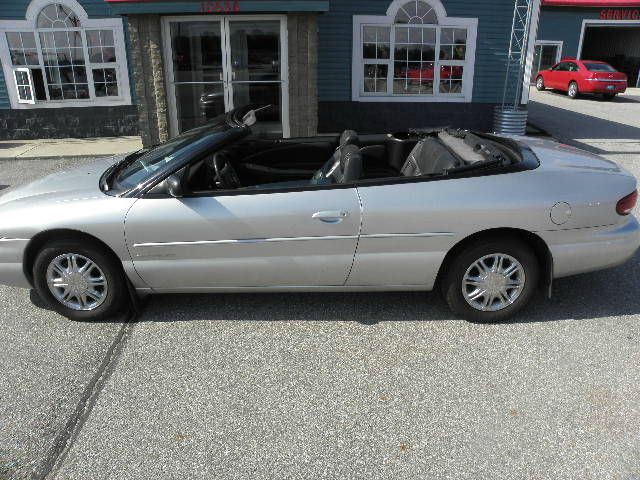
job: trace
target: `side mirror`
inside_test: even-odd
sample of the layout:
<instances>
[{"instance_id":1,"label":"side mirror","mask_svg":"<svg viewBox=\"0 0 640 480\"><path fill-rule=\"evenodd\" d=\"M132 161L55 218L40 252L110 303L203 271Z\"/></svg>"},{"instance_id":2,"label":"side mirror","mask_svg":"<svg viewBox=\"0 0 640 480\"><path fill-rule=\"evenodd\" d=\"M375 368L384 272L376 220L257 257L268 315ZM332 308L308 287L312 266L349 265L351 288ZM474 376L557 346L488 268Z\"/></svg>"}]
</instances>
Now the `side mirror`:
<instances>
[{"instance_id":1,"label":"side mirror","mask_svg":"<svg viewBox=\"0 0 640 480\"><path fill-rule=\"evenodd\" d=\"M177 174L174 174L165 179L167 192L173 197L176 198L183 197L184 191L182 184L182 180L181 176Z\"/></svg>"}]
</instances>

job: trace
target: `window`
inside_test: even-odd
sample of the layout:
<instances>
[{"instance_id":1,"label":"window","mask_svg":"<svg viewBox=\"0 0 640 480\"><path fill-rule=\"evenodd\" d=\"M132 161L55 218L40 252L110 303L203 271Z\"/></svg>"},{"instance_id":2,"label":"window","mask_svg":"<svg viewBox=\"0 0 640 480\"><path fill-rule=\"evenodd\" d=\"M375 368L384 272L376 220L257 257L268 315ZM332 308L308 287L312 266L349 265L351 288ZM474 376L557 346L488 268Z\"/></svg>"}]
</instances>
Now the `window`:
<instances>
[{"instance_id":1,"label":"window","mask_svg":"<svg viewBox=\"0 0 640 480\"><path fill-rule=\"evenodd\" d=\"M34 103L33 88L30 74L30 70L27 68L17 68L14 72L14 76L17 89L18 93L19 102L24 103Z\"/></svg>"},{"instance_id":2,"label":"window","mask_svg":"<svg viewBox=\"0 0 640 480\"><path fill-rule=\"evenodd\" d=\"M353 99L359 101L471 101L477 25L477 19L449 18L438 0L395 0L388 9L386 17L364 16L354 16L354 52L352 78Z\"/></svg>"},{"instance_id":3,"label":"window","mask_svg":"<svg viewBox=\"0 0 640 480\"><path fill-rule=\"evenodd\" d=\"M608 64L604 63L597 63L583 62L583 63L587 70L591 71L592 72L614 72L618 71Z\"/></svg>"},{"instance_id":4,"label":"window","mask_svg":"<svg viewBox=\"0 0 640 480\"><path fill-rule=\"evenodd\" d=\"M15 89L9 88L13 108L69 106L83 106L125 104L131 103L126 60L124 52L124 37L121 19L89 19L80 5L74 0L63 0L53 3L42 0L33 0L28 10L26 21L0 21L0 53L6 78L15 78Z\"/></svg>"}]
</instances>

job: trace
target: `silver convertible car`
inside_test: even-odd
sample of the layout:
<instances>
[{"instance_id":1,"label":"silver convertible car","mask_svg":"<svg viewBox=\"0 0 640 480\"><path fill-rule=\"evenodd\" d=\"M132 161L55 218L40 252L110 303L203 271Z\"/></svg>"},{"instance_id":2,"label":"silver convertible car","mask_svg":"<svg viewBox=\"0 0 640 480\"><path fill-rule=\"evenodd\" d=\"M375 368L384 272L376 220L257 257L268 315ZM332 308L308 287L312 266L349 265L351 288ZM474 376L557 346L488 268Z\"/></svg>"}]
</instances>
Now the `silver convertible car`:
<instances>
[{"instance_id":1,"label":"silver convertible car","mask_svg":"<svg viewBox=\"0 0 640 480\"><path fill-rule=\"evenodd\" d=\"M508 138L463 130L440 129L373 135L345 131L342 135L272 140L251 132L259 127L259 112L234 111L155 147L47 176L32 183L5 191L0 197L0 283L33 289L58 312L72 319L101 319L127 307L139 295L170 292L207 292L440 290L453 312L471 321L498 321L510 317L527 304L539 287L550 293L553 279L615 266L631 258L640 244L639 224L631 213L637 200L636 179L614 163L571 147L546 140L522 137Z\"/></svg>"}]
</instances>

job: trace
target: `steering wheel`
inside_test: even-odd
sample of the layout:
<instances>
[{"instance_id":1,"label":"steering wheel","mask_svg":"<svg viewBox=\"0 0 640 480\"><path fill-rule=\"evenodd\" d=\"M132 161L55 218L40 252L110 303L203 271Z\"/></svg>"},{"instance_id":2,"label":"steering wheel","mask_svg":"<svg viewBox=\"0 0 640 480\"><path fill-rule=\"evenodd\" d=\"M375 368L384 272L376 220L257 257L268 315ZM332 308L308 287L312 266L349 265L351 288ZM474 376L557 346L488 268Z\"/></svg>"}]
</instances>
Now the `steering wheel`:
<instances>
[{"instance_id":1,"label":"steering wheel","mask_svg":"<svg viewBox=\"0 0 640 480\"><path fill-rule=\"evenodd\" d=\"M220 152L213 155L213 164L217 180L216 181L218 188L225 189L233 189L240 188L242 185L240 180L234 168L224 153Z\"/></svg>"}]
</instances>

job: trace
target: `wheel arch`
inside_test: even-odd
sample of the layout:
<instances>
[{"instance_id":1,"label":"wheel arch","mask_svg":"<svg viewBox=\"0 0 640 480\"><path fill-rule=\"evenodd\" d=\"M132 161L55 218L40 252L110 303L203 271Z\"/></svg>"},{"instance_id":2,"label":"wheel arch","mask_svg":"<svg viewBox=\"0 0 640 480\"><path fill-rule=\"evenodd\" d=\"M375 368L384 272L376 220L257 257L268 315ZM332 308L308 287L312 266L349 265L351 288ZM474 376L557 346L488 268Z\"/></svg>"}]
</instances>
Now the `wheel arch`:
<instances>
[{"instance_id":1,"label":"wheel arch","mask_svg":"<svg viewBox=\"0 0 640 480\"><path fill-rule=\"evenodd\" d=\"M534 233L523 229L513 228L493 228L474 233L461 240L457 243L448 251L439 268L435 283L436 288L440 288L444 276L448 266L457 255L469 245L474 243L483 239L506 237L516 238L532 248L536 256L541 270L540 281L540 286L548 290L548 294L550 297L553 277L553 258L550 250L547 244L541 237Z\"/></svg>"},{"instance_id":2,"label":"wheel arch","mask_svg":"<svg viewBox=\"0 0 640 480\"><path fill-rule=\"evenodd\" d=\"M122 261L113 250L105 242L90 234L78 230L70 229L53 229L40 232L32 238L26 246L23 261L23 271L30 284L33 286L33 268L36 256L43 246L49 242L55 240L67 240L88 242L98 246L104 250L116 263L121 269L123 273Z\"/></svg>"}]
</instances>

